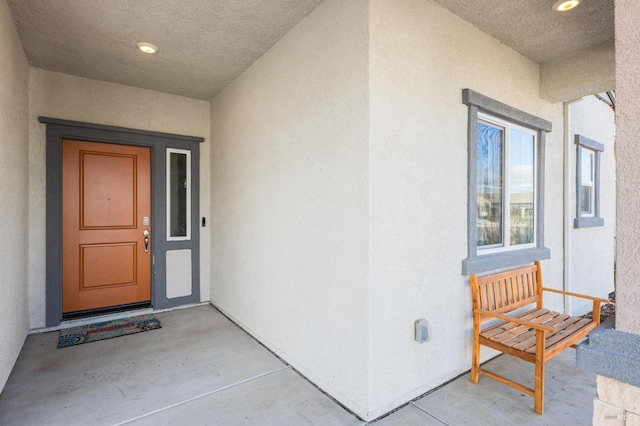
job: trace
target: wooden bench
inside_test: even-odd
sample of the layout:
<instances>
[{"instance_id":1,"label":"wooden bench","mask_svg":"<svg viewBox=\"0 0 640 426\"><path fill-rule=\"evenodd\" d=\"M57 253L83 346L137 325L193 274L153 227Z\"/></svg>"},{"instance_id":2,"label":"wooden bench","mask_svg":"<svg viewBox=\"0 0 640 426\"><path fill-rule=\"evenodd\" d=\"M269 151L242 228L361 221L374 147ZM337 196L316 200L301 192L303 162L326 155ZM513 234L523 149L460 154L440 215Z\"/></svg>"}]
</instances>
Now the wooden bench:
<instances>
[{"instance_id":1,"label":"wooden bench","mask_svg":"<svg viewBox=\"0 0 640 426\"><path fill-rule=\"evenodd\" d=\"M543 287L540 263L536 261L534 265L504 272L479 277L474 274L470 276L473 307L473 343L472 364L470 380L474 383L478 382L479 373L515 388L534 397L534 411L542 415L544 411L545 362L557 355L569 347L573 347L600 323L600 303L611 303L607 300ZM533 390L497 374L486 370L480 366L480 345L486 346L535 364L535 377ZM543 292L549 292L588 299L593 302L593 319L574 317L545 309L543 305ZM489 320L498 320L499 322L482 329L482 323ZM524 308L535 303L536 308L528 310ZM519 310L516 315L513 310Z\"/></svg>"}]
</instances>

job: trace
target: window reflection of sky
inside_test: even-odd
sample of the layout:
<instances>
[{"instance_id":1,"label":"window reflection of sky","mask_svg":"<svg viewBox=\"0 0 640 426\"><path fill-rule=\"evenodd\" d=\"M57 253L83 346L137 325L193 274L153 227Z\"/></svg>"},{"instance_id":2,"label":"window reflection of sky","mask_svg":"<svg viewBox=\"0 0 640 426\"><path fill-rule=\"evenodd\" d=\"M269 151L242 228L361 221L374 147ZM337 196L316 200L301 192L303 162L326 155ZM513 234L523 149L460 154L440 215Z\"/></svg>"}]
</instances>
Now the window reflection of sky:
<instances>
[{"instance_id":1,"label":"window reflection of sky","mask_svg":"<svg viewBox=\"0 0 640 426\"><path fill-rule=\"evenodd\" d=\"M510 193L533 193L534 189L534 171L533 167L534 161L534 137L530 134L511 128L509 148L510 152L509 158L510 162Z\"/></svg>"},{"instance_id":2,"label":"window reflection of sky","mask_svg":"<svg viewBox=\"0 0 640 426\"><path fill-rule=\"evenodd\" d=\"M503 130L478 121L477 129L478 135L478 155L477 159L478 175L478 194L489 194L500 193L502 188L501 176L502 172L502 148Z\"/></svg>"},{"instance_id":3,"label":"window reflection of sky","mask_svg":"<svg viewBox=\"0 0 640 426\"><path fill-rule=\"evenodd\" d=\"M592 183L594 179L593 178L594 173L593 172L594 169L593 164L594 152L584 148L580 151L582 152L581 158L582 162L581 167L581 181L584 183Z\"/></svg>"},{"instance_id":4,"label":"window reflection of sky","mask_svg":"<svg viewBox=\"0 0 640 426\"><path fill-rule=\"evenodd\" d=\"M477 246L491 246L503 244L503 184L502 180L504 152L504 130L478 121L477 130L478 134L477 179L478 212L477 227Z\"/></svg>"}]
</instances>

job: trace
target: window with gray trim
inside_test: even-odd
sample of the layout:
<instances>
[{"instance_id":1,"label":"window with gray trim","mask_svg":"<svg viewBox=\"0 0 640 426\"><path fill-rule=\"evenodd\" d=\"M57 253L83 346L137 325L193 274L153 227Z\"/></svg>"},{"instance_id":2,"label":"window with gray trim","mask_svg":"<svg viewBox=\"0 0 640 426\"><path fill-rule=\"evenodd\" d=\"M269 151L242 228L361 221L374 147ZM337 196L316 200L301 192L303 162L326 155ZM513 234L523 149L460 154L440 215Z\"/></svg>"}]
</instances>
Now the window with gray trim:
<instances>
[{"instance_id":1,"label":"window with gray trim","mask_svg":"<svg viewBox=\"0 0 640 426\"><path fill-rule=\"evenodd\" d=\"M463 103L468 106L468 257L461 262L463 275L485 272L521 265L550 257L550 250L544 246L544 145L546 132L551 131L551 122L524 112L466 88L462 92Z\"/></svg>"},{"instance_id":2,"label":"window with gray trim","mask_svg":"<svg viewBox=\"0 0 640 426\"><path fill-rule=\"evenodd\" d=\"M600 160L601 154L604 150L604 145L581 135L575 134L576 154L576 217L574 220L574 228L595 227L604 225L604 220L600 216Z\"/></svg>"}]
</instances>

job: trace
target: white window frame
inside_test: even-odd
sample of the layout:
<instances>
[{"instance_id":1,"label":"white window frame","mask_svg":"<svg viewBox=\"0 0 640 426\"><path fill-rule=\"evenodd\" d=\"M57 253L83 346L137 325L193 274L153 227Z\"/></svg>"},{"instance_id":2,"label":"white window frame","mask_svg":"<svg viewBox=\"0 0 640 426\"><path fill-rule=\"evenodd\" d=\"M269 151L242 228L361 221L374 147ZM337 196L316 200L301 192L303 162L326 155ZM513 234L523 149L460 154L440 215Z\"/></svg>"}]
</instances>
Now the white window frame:
<instances>
[{"instance_id":1,"label":"white window frame","mask_svg":"<svg viewBox=\"0 0 640 426\"><path fill-rule=\"evenodd\" d=\"M537 132L530 129L484 113L478 112L478 121L502 129L504 134L503 165L503 198L502 231L503 229L502 243L489 246L477 246L477 254L480 256L490 254L536 247L536 243L537 211L536 207L537 201L537 166L536 162L537 154ZM509 163L510 159L510 129L514 129L532 136L534 145L533 161L534 179L534 186L533 195L534 199L533 220L534 226L533 239L532 243L514 245L510 245L510 195L511 179Z\"/></svg>"},{"instance_id":2,"label":"white window frame","mask_svg":"<svg viewBox=\"0 0 640 426\"><path fill-rule=\"evenodd\" d=\"M580 200L580 217L595 217L595 151L585 147L580 150L580 157L581 167L585 165L582 160L585 155L590 156L591 169L589 179L588 181L583 180L584 173L581 170L580 177L580 192L579 197L582 197L582 188L589 188L589 207L587 211L583 210L583 199Z\"/></svg>"},{"instance_id":3,"label":"white window frame","mask_svg":"<svg viewBox=\"0 0 640 426\"><path fill-rule=\"evenodd\" d=\"M167 226L166 231L167 241L186 241L191 240L191 193L192 189L191 178L191 151L189 150L173 148L166 148L166 212L167 216L166 221ZM171 201L171 153L186 155L186 181L187 185L186 198L186 236L171 236Z\"/></svg>"}]
</instances>

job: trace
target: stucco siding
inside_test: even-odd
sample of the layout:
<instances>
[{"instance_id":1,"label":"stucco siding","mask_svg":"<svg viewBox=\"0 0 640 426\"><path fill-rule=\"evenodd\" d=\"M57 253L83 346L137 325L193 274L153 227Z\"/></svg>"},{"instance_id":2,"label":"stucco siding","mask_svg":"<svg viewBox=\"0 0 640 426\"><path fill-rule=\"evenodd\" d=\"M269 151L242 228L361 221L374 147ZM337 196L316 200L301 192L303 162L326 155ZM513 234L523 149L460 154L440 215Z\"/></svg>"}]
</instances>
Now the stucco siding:
<instances>
[{"instance_id":1,"label":"stucco siding","mask_svg":"<svg viewBox=\"0 0 640 426\"><path fill-rule=\"evenodd\" d=\"M209 217L210 178L209 173L209 102L111 83L98 81L31 67L29 98L29 173L30 177L29 192L29 268L30 320L31 328L45 327L45 190L46 186L45 173L46 156L45 151L46 125L38 122L40 116L161 132L204 137L206 141L200 144L200 216ZM201 300L208 300L209 262L209 227L200 228L201 246Z\"/></svg>"},{"instance_id":2,"label":"stucco siding","mask_svg":"<svg viewBox=\"0 0 640 426\"><path fill-rule=\"evenodd\" d=\"M329 0L320 5L212 101L212 268L211 299L213 303L320 387L358 414L365 415L367 408L367 362L369 349L367 274L368 262L368 2L363 0Z\"/></svg>"},{"instance_id":3,"label":"stucco siding","mask_svg":"<svg viewBox=\"0 0 640 426\"><path fill-rule=\"evenodd\" d=\"M542 64L540 70L541 97L551 102L557 102L571 100L595 93L611 90L615 85L615 54L613 42L582 51Z\"/></svg>"},{"instance_id":4,"label":"stucco siding","mask_svg":"<svg viewBox=\"0 0 640 426\"><path fill-rule=\"evenodd\" d=\"M370 304L371 356L370 405L373 415L379 415L469 369L471 352L471 304L468 277L461 275L461 261L467 256L467 107L462 104L462 89L469 88L501 102L553 122L553 131L546 137L545 246L551 249L551 259L542 263L546 285L562 288L562 193L562 105L545 102L539 96L539 66L431 1L419 0L384 1L372 0L370 8L370 222ZM414 341L414 320L426 318L431 325L431 341L420 344ZM550 305L562 309L562 300L550 300ZM484 360L496 353L483 349Z\"/></svg>"},{"instance_id":5,"label":"stucco siding","mask_svg":"<svg viewBox=\"0 0 640 426\"><path fill-rule=\"evenodd\" d=\"M568 106L568 125L570 129L566 143L570 173L566 183L570 201L568 207L568 227L571 243L568 253L570 273L567 282L567 291L571 291L606 298L614 288L615 238L615 166L614 143L615 130L613 109L593 96L589 96ZM600 216L605 221L603 226L574 229L573 220L576 216L576 146L574 140L576 133L605 145L601 154L600 177ZM568 297L569 312L573 314L583 314L592 310L591 302Z\"/></svg>"},{"instance_id":6,"label":"stucco siding","mask_svg":"<svg viewBox=\"0 0 640 426\"><path fill-rule=\"evenodd\" d=\"M27 273L28 203L28 100L29 68L8 8L4 0L0 0L0 179L0 233L2 239L0 249L0 392L4 386L22 346L29 329L28 304L29 299Z\"/></svg>"},{"instance_id":7,"label":"stucco siding","mask_svg":"<svg viewBox=\"0 0 640 426\"><path fill-rule=\"evenodd\" d=\"M638 117L640 113L640 53L638 49L640 42L640 29L637 24L637 18L640 14L640 3L632 0L615 0L616 52L617 133L616 138L617 178L617 280L616 328L621 331L640 334L640 279L640 264L638 230L640 226L640 191L638 191L638 159L640 159L640 145L637 138L640 133L640 121Z\"/></svg>"},{"instance_id":8,"label":"stucco siding","mask_svg":"<svg viewBox=\"0 0 640 426\"><path fill-rule=\"evenodd\" d=\"M632 0L615 0L615 17L616 101L616 218L616 313L615 328L608 343L598 359L605 360L590 370L599 373L597 395L594 404L593 425L609 425L612 414L627 424L637 423L640 411L640 390L633 374L638 369L620 367L624 365L637 366L639 362L637 340L640 333L640 288L640 266L638 230L640 226L640 196L638 177L640 154L638 135L640 131L640 52L637 47L640 42L640 28L637 24L637 18L640 14L640 3ZM612 366L618 367L615 373L606 369Z\"/></svg>"}]
</instances>

